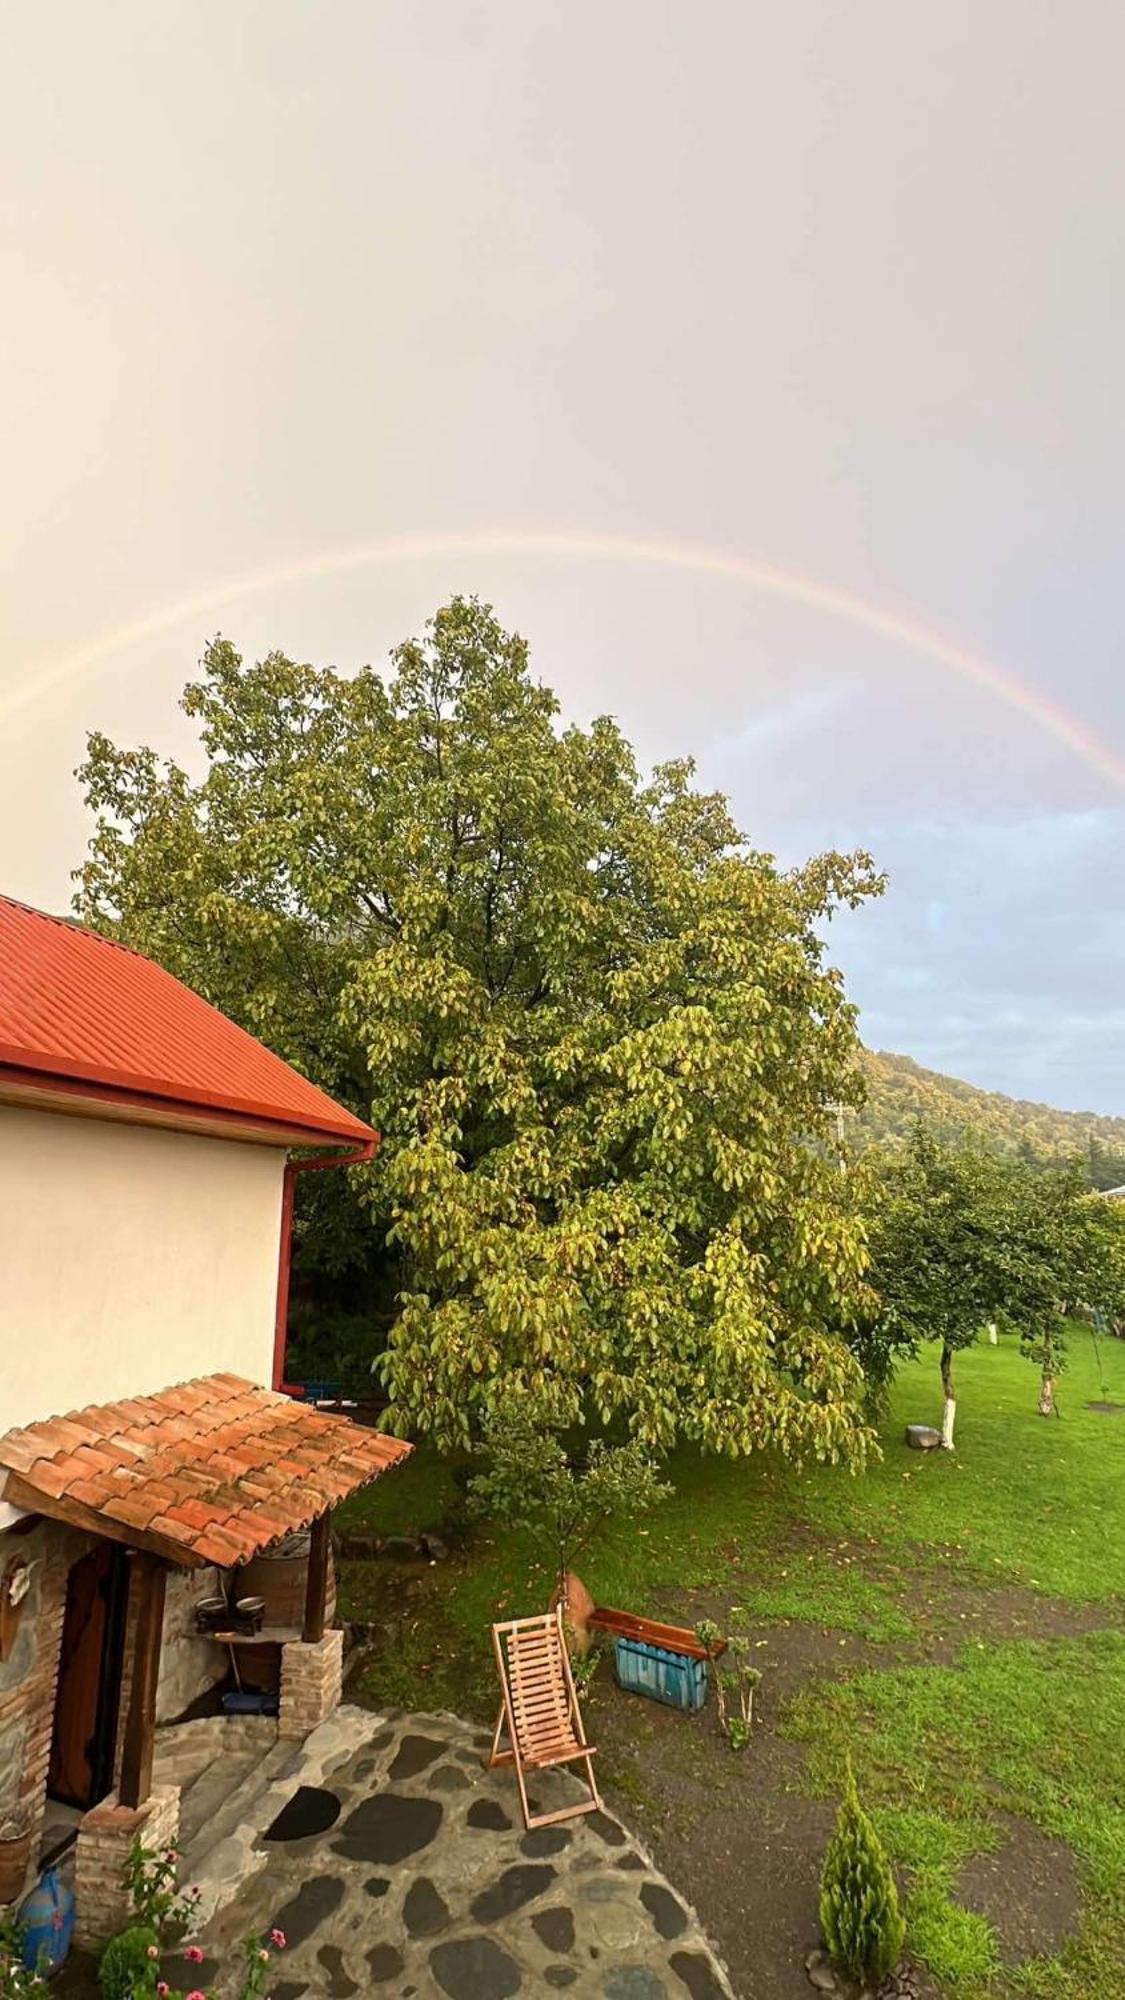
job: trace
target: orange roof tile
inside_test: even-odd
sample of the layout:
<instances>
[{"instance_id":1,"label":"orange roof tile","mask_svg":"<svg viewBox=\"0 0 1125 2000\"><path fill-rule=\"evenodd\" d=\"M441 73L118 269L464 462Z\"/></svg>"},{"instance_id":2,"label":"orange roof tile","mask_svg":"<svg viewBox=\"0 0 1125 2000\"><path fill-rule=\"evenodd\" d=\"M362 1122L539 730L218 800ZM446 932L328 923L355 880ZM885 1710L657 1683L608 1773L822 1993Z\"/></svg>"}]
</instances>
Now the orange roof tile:
<instances>
[{"instance_id":1,"label":"orange roof tile","mask_svg":"<svg viewBox=\"0 0 1125 2000\"><path fill-rule=\"evenodd\" d=\"M55 917L0 896L0 1066L31 1081L49 1078L142 1099L268 1122L312 1143L359 1143L374 1140L372 1128L340 1106L282 1059L153 961L68 919Z\"/></svg>"},{"instance_id":2,"label":"orange roof tile","mask_svg":"<svg viewBox=\"0 0 1125 2000\"><path fill-rule=\"evenodd\" d=\"M7 1469L7 1497L19 1505L123 1541L139 1541L181 1565L233 1567L298 1529L409 1455L410 1444L223 1373L115 1405L95 1406L0 1435L0 1472Z\"/></svg>"}]
</instances>

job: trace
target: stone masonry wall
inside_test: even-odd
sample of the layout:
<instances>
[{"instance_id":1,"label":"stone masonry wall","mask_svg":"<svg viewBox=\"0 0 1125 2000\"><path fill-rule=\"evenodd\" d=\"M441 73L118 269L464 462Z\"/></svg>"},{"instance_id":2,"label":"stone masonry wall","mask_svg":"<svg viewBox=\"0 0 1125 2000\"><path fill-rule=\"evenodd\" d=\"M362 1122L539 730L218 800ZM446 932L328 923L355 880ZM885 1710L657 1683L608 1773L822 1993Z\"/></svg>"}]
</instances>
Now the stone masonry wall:
<instances>
[{"instance_id":1,"label":"stone masonry wall","mask_svg":"<svg viewBox=\"0 0 1125 2000\"><path fill-rule=\"evenodd\" d=\"M0 1536L0 1576L16 1561L26 1561L30 1570L30 1586L22 1607L13 1649L7 1661L0 1663L0 1818L21 1807L31 1817L33 1863L36 1856L45 1808L47 1776L54 1720L55 1697L69 1567L92 1546L92 1538L46 1520L27 1533L8 1532Z\"/></svg>"},{"instance_id":2,"label":"stone masonry wall","mask_svg":"<svg viewBox=\"0 0 1125 2000\"><path fill-rule=\"evenodd\" d=\"M191 1571L169 1568L166 1578L164 1619L156 1702L157 1723L175 1720L200 1694L224 1679L230 1667L225 1649L195 1632L195 1605L200 1598L219 1593L215 1570L210 1568ZM115 1779L120 1773L124 1734L123 1723L128 1713L134 1658L136 1603L131 1587L126 1619L118 1733L114 1764Z\"/></svg>"},{"instance_id":3,"label":"stone masonry wall","mask_svg":"<svg viewBox=\"0 0 1125 2000\"><path fill-rule=\"evenodd\" d=\"M199 1695L225 1678L230 1664L225 1648L196 1634L195 1606L202 1598L224 1593L228 1578L218 1578L215 1569L172 1570L168 1574L156 1708L157 1722L173 1721L180 1716Z\"/></svg>"}]
</instances>

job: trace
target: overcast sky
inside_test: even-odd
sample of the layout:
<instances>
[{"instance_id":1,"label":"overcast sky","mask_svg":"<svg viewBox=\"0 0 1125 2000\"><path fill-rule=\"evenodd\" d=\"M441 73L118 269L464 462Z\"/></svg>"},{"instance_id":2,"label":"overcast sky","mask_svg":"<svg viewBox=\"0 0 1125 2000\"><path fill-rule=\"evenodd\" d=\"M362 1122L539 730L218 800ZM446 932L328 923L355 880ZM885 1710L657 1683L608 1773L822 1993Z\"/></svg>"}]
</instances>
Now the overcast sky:
<instances>
[{"instance_id":1,"label":"overcast sky","mask_svg":"<svg viewBox=\"0 0 1125 2000\"><path fill-rule=\"evenodd\" d=\"M174 703L210 631L343 667L379 660L454 590L477 590L529 636L535 664L576 718L612 709L646 757L694 751L704 779L728 788L747 833L788 862L824 845L868 845L892 876L889 895L833 935L869 1040L987 1085L1067 1106L1125 1112L1125 610L1122 606L1125 28L1119 0L675 0L402 0L8 1L0 67L0 396L0 887L63 908L88 831L72 774L88 727L187 756L191 739ZM766 592L746 574L639 559L620 538L735 556L853 595L993 664L1011 694L952 670L918 644L842 617L812 591ZM404 537L411 553L316 573L315 562ZM1083 752L1034 704L1055 703L1096 748ZM554 533L584 545L520 549L519 536Z\"/></svg>"}]
</instances>

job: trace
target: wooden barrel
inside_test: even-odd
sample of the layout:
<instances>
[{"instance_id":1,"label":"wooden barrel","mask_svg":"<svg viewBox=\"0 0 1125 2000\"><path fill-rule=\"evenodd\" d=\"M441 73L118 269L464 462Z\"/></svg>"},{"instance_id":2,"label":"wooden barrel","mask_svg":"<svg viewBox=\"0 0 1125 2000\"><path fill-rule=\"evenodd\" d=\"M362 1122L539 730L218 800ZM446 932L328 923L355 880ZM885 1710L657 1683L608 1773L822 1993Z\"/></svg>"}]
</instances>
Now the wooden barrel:
<instances>
[{"instance_id":1,"label":"wooden barrel","mask_svg":"<svg viewBox=\"0 0 1125 2000\"><path fill-rule=\"evenodd\" d=\"M239 1570L236 1596L260 1596L264 1601L263 1623L267 1627L283 1627L300 1632L304 1618L310 1539L308 1530L284 1538ZM332 1624L336 1603L336 1582L333 1558L330 1547L327 1576L326 1623Z\"/></svg>"}]
</instances>

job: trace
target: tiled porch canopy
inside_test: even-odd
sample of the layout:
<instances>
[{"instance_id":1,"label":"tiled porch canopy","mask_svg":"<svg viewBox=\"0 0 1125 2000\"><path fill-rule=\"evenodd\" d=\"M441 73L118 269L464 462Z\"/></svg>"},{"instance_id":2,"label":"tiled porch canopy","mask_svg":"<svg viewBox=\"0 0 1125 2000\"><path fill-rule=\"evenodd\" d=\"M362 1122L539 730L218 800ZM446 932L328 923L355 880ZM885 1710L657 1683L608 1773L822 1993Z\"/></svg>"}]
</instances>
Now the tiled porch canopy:
<instances>
[{"instance_id":1,"label":"tiled porch canopy","mask_svg":"<svg viewBox=\"0 0 1125 2000\"><path fill-rule=\"evenodd\" d=\"M42 1421L0 1436L0 1484L7 1469L3 1497L13 1504L149 1551L177 1565L234 1567L309 1523L408 1455L411 1445L226 1374L215 1374L160 1391Z\"/></svg>"}]
</instances>

